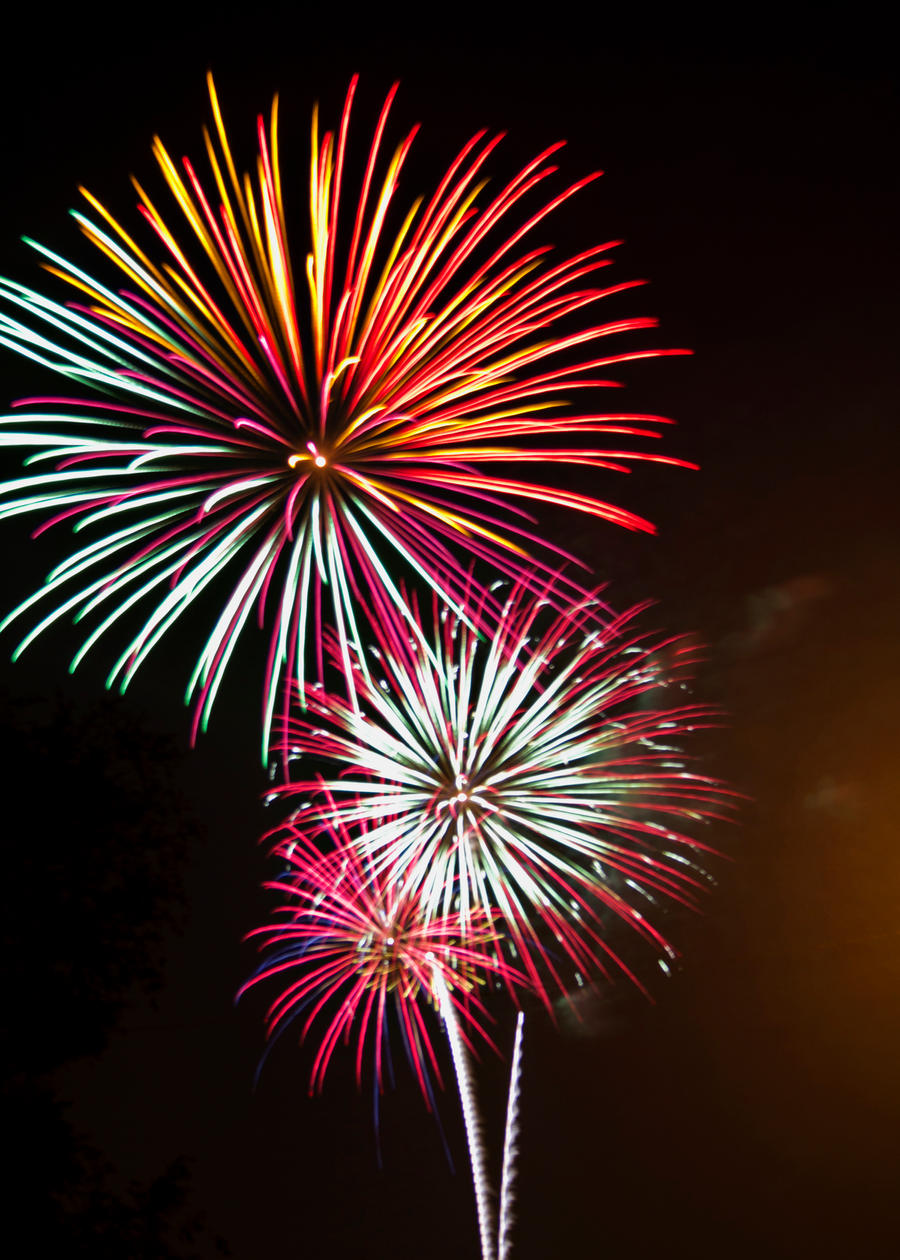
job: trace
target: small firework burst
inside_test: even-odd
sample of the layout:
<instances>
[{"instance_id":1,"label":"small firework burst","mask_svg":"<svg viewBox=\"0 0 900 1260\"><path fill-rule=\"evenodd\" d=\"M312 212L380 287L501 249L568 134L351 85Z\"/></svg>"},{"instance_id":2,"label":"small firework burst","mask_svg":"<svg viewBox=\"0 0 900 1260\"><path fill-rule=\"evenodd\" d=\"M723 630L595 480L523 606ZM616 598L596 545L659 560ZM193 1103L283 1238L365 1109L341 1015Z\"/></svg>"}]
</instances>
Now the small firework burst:
<instances>
[{"instance_id":1,"label":"small firework burst","mask_svg":"<svg viewBox=\"0 0 900 1260\"><path fill-rule=\"evenodd\" d=\"M283 987L267 1011L268 1035L276 1035L299 1018L304 1040L318 1021L322 1030L310 1077L310 1091L320 1089L333 1052L341 1040L355 1043L356 1076L360 1082L367 1045L373 1050L376 1086L381 1089L389 1019L394 1018L426 1102L431 1098L431 1072L441 1078L424 1007L436 1004L440 995L451 1004L467 1042L472 1034L491 1042L483 1022L489 1017L478 991L488 980L507 985L524 984L524 978L506 963L498 949L498 934L486 912L473 917L463 938L457 915L424 917L419 894L402 875L377 870L337 826L331 835L336 847L326 854L311 850L300 833L289 827L275 851L287 864L282 877L266 886L282 895L275 922L250 933L263 941L267 956L244 989L275 978Z\"/></svg>"}]
</instances>

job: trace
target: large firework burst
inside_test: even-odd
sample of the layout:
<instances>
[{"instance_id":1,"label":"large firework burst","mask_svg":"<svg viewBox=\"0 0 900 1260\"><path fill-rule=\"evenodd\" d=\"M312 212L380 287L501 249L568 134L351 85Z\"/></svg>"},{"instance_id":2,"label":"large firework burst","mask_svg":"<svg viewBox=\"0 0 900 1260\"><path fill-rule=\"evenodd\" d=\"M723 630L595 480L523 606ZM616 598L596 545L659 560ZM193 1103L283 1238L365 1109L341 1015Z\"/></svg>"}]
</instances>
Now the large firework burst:
<instances>
[{"instance_id":1,"label":"large firework burst","mask_svg":"<svg viewBox=\"0 0 900 1260\"><path fill-rule=\"evenodd\" d=\"M361 1080L367 1045L373 1050L375 1086L381 1089L389 1019L393 1015L426 1102L432 1100L431 1072L441 1081L437 1060L423 1007L443 1001L443 1013L457 1015L466 1041L472 1033L491 1042L483 1023L487 1013L477 991L488 979L522 985L525 979L505 962L497 950L498 933L486 912L475 916L463 940L458 916L424 916L419 893L402 874L376 870L337 823L330 835L336 847L324 854L311 849L299 832L289 828L275 852L286 863L283 875L266 886L283 896L273 922L250 933L262 941L267 955L244 989L276 978L282 988L267 1012L268 1035L276 1035L300 1018L303 1039L318 1022L322 1032L311 1070L310 1091L320 1089L335 1047L342 1041L354 1043L357 1081Z\"/></svg>"},{"instance_id":2,"label":"large firework burst","mask_svg":"<svg viewBox=\"0 0 900 1260\"><path fill-rule=\"evenodd\" d=\"M401 645L399 636L382 635L378 678L360 682L359 708L314 689L286 729L288 755L308 754L344 768L340 775L295 781L283 791L300 799L302 826L311 840L339 819L374 865L403 870L429 918L457 914L463 929L486 909L496 914L532 984L548 998L547 974L562 986L561 957L588 974L611 959L623 966L606 941L610 916L623 920L661 950L673 951L645 913L659 898L692 904L705 879L697 859L709 849L691 830L728 810L731 795L714 780L688 770L678 746L685 735L715 720L708 706L686 703L678 685L687 679L697 648L688 641L647 636L636 628L633 614L615 619L593 595L559 613L557 591L538 598L520 586L510 594L491 636L479 635L476 605L465 621L446 611L437 616L433 640L427 650L416 636Z\"/></svg>"},{"instance_id":3,"label":"large firework burst","mask_svg":"<svg viewBox=\"0 0 900 1260\"><path fill-rule=\"evenodd\" d=\"M482 174L499 138L480 133L463 146L432 193L398 212L396 192L415 129L384 160L382 148L393 89L381 112L359 185L349 186L347 144L354 80L336 133L320 134L314 114L310 172L310 242L290 242L282 196L276 99L268 128L259 117L256 179L239 175L210 78L214 129L204 133L211 180L204 185L188 157L179 165L157 138L153 148L175 208L168 212L135 180L144 233L124 226L84 189L89 212L72 212L82 231L112 267L105 281L32 240L48 271L69 287L69 301L57 301L12 280L0 280L0 343L71 380L75 397L28 399L25 409L0 421L0 443L33 449L27 475L0 486L0 516L42 513L42 528L66 520L88 537L11 616L43 608L18 651L54 621L69 616L91 625L72 666L115 628L126 640L108 678L123 688L170 627L211 587L217 610L188 687L198 725L204 725L238 639L250 618L270 626L263 723L267 733L282 681L321 669L322 623L335 627L345 685L352 691L360 625L404 601L393 573L405 568L458 609L468 581L458 548L513 576L535 570L526 504L543 499L632 528L651 528L645 520L593 497L507 476L516 466L577 464L623 472L634 459L684 461L616 448L621 439L656 437L662 417L570 410L563 394L607 385L611 365L668 351L597 352L609 335L653 326L649 318L594 321L596 302L637 282L598 286L612 240L550 265L542 244L522 244L554 209L595 177L590 175L544 200L534 191L555 173L552 146L489 197ZM291 256L306 254L298 276Z\"/></svg>"}]
</instances>

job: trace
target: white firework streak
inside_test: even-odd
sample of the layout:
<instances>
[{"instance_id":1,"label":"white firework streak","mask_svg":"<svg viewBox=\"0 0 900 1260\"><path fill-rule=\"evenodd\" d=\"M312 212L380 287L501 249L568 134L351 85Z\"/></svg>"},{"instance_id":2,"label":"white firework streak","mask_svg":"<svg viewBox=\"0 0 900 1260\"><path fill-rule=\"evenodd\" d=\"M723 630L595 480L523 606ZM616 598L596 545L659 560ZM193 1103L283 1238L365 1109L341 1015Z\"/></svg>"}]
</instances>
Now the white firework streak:
<instances>
[{"instance_id":1,"label":"white firework streak","mask_svg":"<svg viewBox=\"0 0 900 1260\"><path fill-rule=\"evenodd\" d=\"M433 972L434 989L449 1041L460 1096L472 1172L477 1210L482 1260L495 1260L494 1227L490 1187L487 1175L481 1118L478 1112L473 1081L468 1054L460 1032L457 1018L444 979L436 967Z\"/></svg>"},{"instance_id":2,"label":"white firework streak","mask_svg":"<svg viewBox=\"0 0 900 1260\"><path fill-rule=\"evenodd\" d=\"M524 1014L520 1010L517 1020L510 1080L504 1140L499 1216L498 1243L498 1260L508 1260L511 1252L511 1231L513 1220L512 1212L519 1132L519 1108L521 1088L521 1068L524 1024Z\"/></svg>"}]
</instances>

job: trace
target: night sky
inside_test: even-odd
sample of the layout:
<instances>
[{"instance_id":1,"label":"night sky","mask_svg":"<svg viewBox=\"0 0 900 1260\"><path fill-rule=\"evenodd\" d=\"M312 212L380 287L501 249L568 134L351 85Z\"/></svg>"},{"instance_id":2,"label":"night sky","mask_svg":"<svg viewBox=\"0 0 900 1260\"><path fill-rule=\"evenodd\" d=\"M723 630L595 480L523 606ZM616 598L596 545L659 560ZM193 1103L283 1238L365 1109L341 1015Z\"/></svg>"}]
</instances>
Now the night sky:
<instances>
[{"instance_id":1,"label":"night sky","mask_svg":"<svg viewBox=\"0 0 900 1260\"><path fill-rule=\"evenodd\" d=\"M5 178L0 246L2 273L41 287L34 256L16 239L25 232L66 254L87 258L67 211L82 182L125 218L131 213L130 172L159 188L149 142L157 131L175 153L202 158L206 68L214 69L232 143L250 161L257 113L281 92L284 164L302 252L309 113L316 99L332 125L353 71L363 75L353 126L366 137L390 83L402 80L391 136L423 123L400 198L426 190L467 137L482 126L510 133L492 169L500 178L561 137L563 175L606 174L541 232L563 250L623 236L612 275L653 281L609 310L661 318L648 344L693 347L694 357L637 363L624 374L626 408L675 417L665 450L700 463L701 471L645 467L595 486L599 494L655 520L653 539L560 513L541 513L547 535L591 564L617 606L653 597L648 623L698 633L710 647L697 694L728 711L728 725L702 744L703 765L748 795L739 826L717 831L716 885L698 916L664 915L660 924L682 952L676 975L654 979L652 1004L621 982L584 1003L580 1019L528 1009L516 1258L888 1256L896 1251L900 1116L900 851L895 830L898 738L896 93L888 36L861 6L685 11L578 20L548 9L531 31L488 18L435 30L395 17L250 6L243 18L199 17L193 5L143 11L138 35L95 17L55 25L24 11L7 37L0 118ZM2 668L7 733L4 1051L17 1171L7 1216L39 1241L45 1229L70 1256L414 1259L477 1256L475 1217L457 1101L449 1088L440 1107L456 1174L408 1071L383 1101L379 1171L369 1089L356 1093L350 1066L338 1055L322 1097L306 1096L311 1054L285 1037L253 1084L263 1042L262 997L232 1002L256 955L242 937L266 912L259 882L273 871L255 840L274 820L263 808L257 715L263 639L238 655L206 737L191 751L181 694L201 642L202 620L172 635L124 698L103 699L104 656L72 679L65 668L80 639L63 624L13 667L6 636ZM32 544L22 520L3 525L4 611L29 593L67 543L64 534ZM490 1142L499 1150L507 1066L487 1055L477 1069ZM38 389L36 374L6 353L0 361L3 402ZM498 1040L512 1046L512 1013L498 1003ZM591 491L590 479L573 472L563 484Z\"/></svg>"}]
</instances>

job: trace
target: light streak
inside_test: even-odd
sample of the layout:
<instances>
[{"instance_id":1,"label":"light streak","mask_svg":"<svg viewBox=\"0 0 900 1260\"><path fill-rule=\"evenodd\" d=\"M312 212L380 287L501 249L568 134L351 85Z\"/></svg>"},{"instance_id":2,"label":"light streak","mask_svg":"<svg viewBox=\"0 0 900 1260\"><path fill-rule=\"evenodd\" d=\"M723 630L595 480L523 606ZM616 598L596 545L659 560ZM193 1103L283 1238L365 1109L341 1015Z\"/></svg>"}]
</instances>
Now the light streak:
<instances>
[{"instance_id":1,"label":"light streak","mask_svg":"<svg viewBox=\"0 0 900 1260\"><path fill-rule=\"evenodd\" d=\"M495 1260L495 1230L490 1186L487 1174L483 1135L483 1126L477 1105L474 1082L467 1052L460 1033L456 1012L449 995L443 975L436 969L434 977L434 987L440 1011L443 1017L452 1055L463 1115L472 1172L477 1210L482 1260Z\"/></svg>"},{"instance_id":2,"label":"light streak","mask_svg":"<svg viewBox=\"0 0 900 1260\"><path fill-rule=\"evenodd\" d=\"M517 1017L504 1136L498 1234L498 1260L509 1260L512 1244L512 1235L514 1190L517 1171L516 1160L518 1153L522 1055L524 1028L524 1013L519 1011Z\"/></svg>"}]
</instances>

